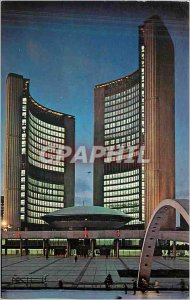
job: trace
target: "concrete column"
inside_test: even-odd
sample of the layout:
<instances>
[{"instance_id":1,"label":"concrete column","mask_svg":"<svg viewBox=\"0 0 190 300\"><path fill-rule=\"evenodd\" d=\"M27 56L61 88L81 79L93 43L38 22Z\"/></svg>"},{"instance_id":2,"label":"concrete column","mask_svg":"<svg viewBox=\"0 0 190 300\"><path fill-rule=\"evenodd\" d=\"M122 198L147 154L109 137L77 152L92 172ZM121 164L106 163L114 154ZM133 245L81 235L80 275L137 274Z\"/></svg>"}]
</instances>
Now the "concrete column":
<instances>
[{"instance_id":1,"label":"concrete column","mask_svg":"<svg viewBox=\"0 0 190 300\"><path fill-rule=\"evenodd\" d=\"M45 248L46 241L47 240L43 239L43 256L45 256L45 252L46 246Z\"/></svg>"},{"instance_id":2,"label":"concrete column","mask_svg":"<svg viewBox=\"0 0 190 300\"><path fill-rule=\"evenodd\" d=\"M25 239L25 254L28 255L28 241L29 240Z\"/></svg>"},{"instance_id":3,"label":"concrete column","mask_svg":"<svg viewBox=\"0 0 190 300\"><path fill-rule=\"evenodd\" d=\"M71 254L71 248L70 241L71 240L67 239L67 256L68 258Z\"/></svg>"},{"instance_id":4,"label":"concrete column","mask_svg":"<svg viewBox=\"0 0 190 300\"><path fill-rule=\"evenodd\" d=\"M168 251L168 255L172 254L171 253L170 248L170 240L167 241Z\"/></svg>"},{"instance_id":5,"label":"concrete column","mask_svg":"<svg viewBox=\"0 0 190 300\"><path fill-rule=\"evenodd\" d=\"M20 255L21 257L23 253L22 252L22 245L23 247L22 243L22 239L20 237Z\"/></svg>"},{"instance_id":6,"label":"concrete column","mask_svg":"<svg viewBox=\"0 0 190 300\"><path fill-rule=\"evenodd\" d=\"M5 255L7 255L7 239L5 239Z\"/></svg>"},{"instance_id":7,"label":"concrete column","mask_svg":"<svg viewBox=\"0 0 190 300\"><path fill-rule=\"evenodd\" d=\"M173 241L173 256L176 257L176 241Z\"/></svg>"},{"instance_id":8,"label":"concrete column","mask_svg":"<svg viewBox=\"0 0 190 300\"><path fill-rule=\"evenodd\" d=\"M119 239L117 239L116 242L116 257L119 258Z\"/></svg>"},{"instance_id":9,"label":"concrete column","mask_svg":"<svg viewBox=\"0 0 190 300\"><path fill-rule=\"evenodd\" d=\"M95 240L93 239L91 239L91 256L94 257L94 252Z\"/></svg>"},{"instance_id":10,"label":"concrete column","mask_svg":"<svg viewBox=\"0 0 190 300\"><path fill-rule=\"evenodd\" d=\"M49 256L49 239L46 239L46 255Z\"/></svg>"}]
</instances>

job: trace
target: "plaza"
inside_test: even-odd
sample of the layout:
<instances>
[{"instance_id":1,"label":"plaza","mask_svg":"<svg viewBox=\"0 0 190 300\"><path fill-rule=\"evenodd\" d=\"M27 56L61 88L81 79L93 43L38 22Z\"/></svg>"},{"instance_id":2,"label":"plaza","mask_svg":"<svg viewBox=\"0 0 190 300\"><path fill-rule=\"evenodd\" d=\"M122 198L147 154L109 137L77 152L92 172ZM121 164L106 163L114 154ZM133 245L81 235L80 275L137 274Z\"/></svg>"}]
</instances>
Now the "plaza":
<instances>
[{"instance_id":1,"label":"plaza","mask_svg":"<svg viewBox=\"0 0 190 300\"><path fill-rule=\"evenodd\" d=\"M63 280L63 288L67 289L105 289L104 281L106 276L110 273L113 279L114 284L113 287L114 290L124 290L124 283L128 284L129 289L132 289L132 281L136 277L120 277L118 271L119 270L124 270L128 269L137 271L139 264L139 257L112 258L110 257L107 259L104 257L87 258L79 257L76 263L73 257L51 256L47 259L42 256L11 256L7 255L2 257L2 289L11 288L17 289L18 288L26 288L26 282L11 284L12 278L15 275L25 278L28 276L32 277L49 275L47 277L47 284L46 288L58 288L58 281ZM174 269L183 270L188 270L189 266L189 261L187 257L177 257L175 260L167 259L166 260L161 257L154 257L153 259L152 270L170 270ZM180 281L181 277L176 278L157 278L160 283L160 289L167 290L180 290ZM39 283L33 283L29 288L44 288L44 285ZM150 277L150 289L153 289L153 285L155 278ZM184 278L184 280L187 288L188 286L188 278Z\"/></svg>"}]
</instances>

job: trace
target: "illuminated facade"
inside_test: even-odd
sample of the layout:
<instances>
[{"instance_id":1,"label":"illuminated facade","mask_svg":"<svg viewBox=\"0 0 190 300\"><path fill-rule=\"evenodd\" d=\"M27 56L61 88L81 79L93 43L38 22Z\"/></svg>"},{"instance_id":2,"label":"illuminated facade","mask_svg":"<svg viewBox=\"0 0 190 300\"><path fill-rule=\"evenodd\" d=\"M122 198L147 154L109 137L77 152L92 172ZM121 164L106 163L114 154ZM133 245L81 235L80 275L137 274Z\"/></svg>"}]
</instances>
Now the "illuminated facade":
<instances>
[{"instance_id":1,"label":"illuminated facade","mask_svg":"<svg viewBox=\"0 0 190 300\"><path fill-rule=\"evenodd\" d=\"M5 144L5 178L4 186L5 208L5 221L14 228L42 229L46 228L45 223L40 217L55 210L74 205L74 187L75 165L69 163L68 158L64 158L63 153L63 149L65 145L74 149L74 143L75 121L73 116L53 111L37 103L31 96L29 92L29 80L17 74L9 74L7 78L6 117Z\"/></svg>"},{"instance_id":2,"label":"illuminated facade","mask_svg":"<svg viewBox=\"0 0 190 300\"><path fill-rule=\"evenodd\" d=\"M125 149L124 155L121 161L116 161L116 157L100 159L97 158L94 164L94 205L103 206L121 210L134 219L129 224L135 228L143 228L145 223L147 225L152 213L160 201L166 198L175 198L175 138L174 105L174 53L172 40L166 28L158 16L154 16L145 22L144 25L139 27L139 69L135 72L131 74L113 81L97 85L94 92L94 117L95 121L94 126L94 146L104 146L109 150L111 146L115 151L122 147ZM129 153L129 147L137 147L138 150L141 146L145 147L145 157L151 161L147 164L143 163L139 163L135 154L132 164L124 161ZM173 227L175 218L174 211L171 210L170 223L164 225L168 228Z\"/></svg>"},{"instance_id":3,"label":"illuminated facade","mask_svg":"<svg viewBox=\"0 0 190 300\"><path fill-rule=\"evenodd\" d=\"M95 116L98 109L102 108L101 112L102 122L95 122L95 145L101 145L100 138L104 141L104 145L108 150L111 146L117 151L121 146L125 149L130 146L140 145L143 140L144 129L141 117L141 99L139 91L140 89L140 72L138 71L124 78L95 87ZM102 198L103 200L103 206L118 209L132 217L133 219L129 224L138 225L144 222L144 169L138 164L136 158L132 164L124 163L123 161L119 162L113 161L117 158L114 155L111 162L109 157L104 158L104 160L96 160L94 166L94 205L102 205ZM98 131L102 131L101 134L96 134ZM98 112L98 120L100 115Z\"/></svg>"}]
</instances>

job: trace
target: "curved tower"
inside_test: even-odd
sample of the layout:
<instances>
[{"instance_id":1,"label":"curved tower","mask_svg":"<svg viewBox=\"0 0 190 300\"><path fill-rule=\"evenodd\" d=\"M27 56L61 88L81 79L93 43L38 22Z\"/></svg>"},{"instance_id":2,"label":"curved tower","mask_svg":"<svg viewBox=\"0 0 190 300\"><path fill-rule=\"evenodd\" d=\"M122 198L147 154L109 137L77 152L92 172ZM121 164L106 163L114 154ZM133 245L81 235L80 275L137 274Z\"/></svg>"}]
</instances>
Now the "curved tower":
<instances>
[{"instance_id":1,"label":"curved tower","mask_svg":"<svg viewBox=\"0 0 190 300\"><path fill-rule=\"evenodd\" d=\"M95 133L94 144L97 146L103 145L108 152L112 147L117 152L120 147L124 149L123 158L117 162L113 154L111 161L108 156L103 159L96 159L94 166L94 204L121 210L133 218L130 224L134 226L142 227L144 220L144 170L140 164L138 164L137 157L134 157L133 162L129 163L124 161L127 157L127 150L130 146L138 149L143 142L143 125L141 116L141 112L140 81L140 73L138 69L136 72L122 78L106 83L99 85L95 87Z\"/></svg>"},{"instance_id":2,"label":"curved tower","mask_svg":"<svg viewBox=\"0 0 190 300\"><path fill-rule=\"evenodd\" d=\"M129 154L129 147L137 147L137 149L142 146L145 148L145 158L149 160L149 163L139 163L134 154L134 163L128 163L124 161L125 155L121 161L111 161L107 158L96 158L94 165L94 205L99 205L119 209L135 219L131 222L131 226L141 228L147 225L154 210L161 201L166 198L175 199L175 120L174 77L174 54L173 43L169 34L165 26L159 17L154 16L145 22L143 26L139 26L139 69L134 73L124 77L105 83L96 86L94 93L94 145L117 149L124 147ZM164 229L171 229L175 228L175 211L171 209L169 221L165 222Z\"/></svg>"},{"instance_id":3,"label":"curved tower","mask_svg":"<svg viewBox=\"0 0 190 300\"><path fill-rule=\"evenodd\" d=\"M64 157L63 152L64 146L69 146L74 150L75 143L74 139L75 131L75 121L73 116L51 110L37 103L31 96L29 92L29 80L17 74L9 74L7 78L6 117L5 144L5 175L4 182L5 222L10 225L13 229L21 228L34 229L45 228L45 223L40 217L59 208L74 206L74 184L75 168L74 164L69 163L69 158Z\"/></svg>"}]
</instances>

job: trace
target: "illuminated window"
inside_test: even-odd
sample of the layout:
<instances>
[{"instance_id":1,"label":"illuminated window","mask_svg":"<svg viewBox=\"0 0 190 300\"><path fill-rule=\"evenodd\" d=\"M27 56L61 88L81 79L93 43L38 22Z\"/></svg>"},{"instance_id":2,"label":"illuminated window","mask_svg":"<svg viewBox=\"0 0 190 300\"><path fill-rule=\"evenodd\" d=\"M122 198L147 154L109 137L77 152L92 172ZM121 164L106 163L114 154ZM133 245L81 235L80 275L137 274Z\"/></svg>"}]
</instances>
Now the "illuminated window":
<instances>
[{"instance_id":1,"label":"illuminated window","mask_svg":"<svg viewBox=\"0 0 190 300\"><path fill-rule=\"evenodd\" d=\"M60 172L64 172L64 158L56 155L59 148L59 145L64 145L65 139L65 128L49 124L39 120L29 112L29 147L28 145L29 162L37 167L49 170ZM47 146L51 148L46 151L45 153L43 149ZM42 154L45 157L41 157Z\"/></svg>"},{"instance_id":2,"label":"illuminated window","mask_svg":"<svg viewBox=\"0 0 190 300\"><path fill-rule=\"evenodd\" d=\"M30 223L35 223L35 220L40 221L40 225L46 223L42 220L38 220L41 216L49 212L55 211L56 209L63 208L64 206L64 185L50 183L48 182L38 181L30 177L29 176L28 183L28 216L29 216L28 220L30 220Z\"/></svg>"},{"instance_id":3,"label":"illuminated window","mask_svg":"<svg viewBox=\"0 0 190 300\"><path fill-rule=\"evenodd\" d=\"M26 104L27 102L27 98L23 98L22 101L23 104Z\"/></svg>"}]
</instances>

